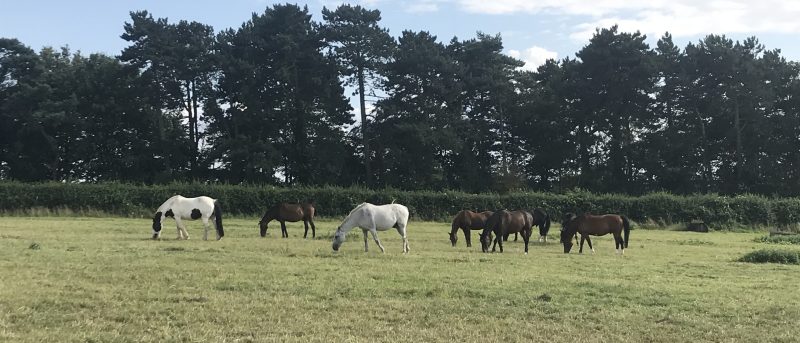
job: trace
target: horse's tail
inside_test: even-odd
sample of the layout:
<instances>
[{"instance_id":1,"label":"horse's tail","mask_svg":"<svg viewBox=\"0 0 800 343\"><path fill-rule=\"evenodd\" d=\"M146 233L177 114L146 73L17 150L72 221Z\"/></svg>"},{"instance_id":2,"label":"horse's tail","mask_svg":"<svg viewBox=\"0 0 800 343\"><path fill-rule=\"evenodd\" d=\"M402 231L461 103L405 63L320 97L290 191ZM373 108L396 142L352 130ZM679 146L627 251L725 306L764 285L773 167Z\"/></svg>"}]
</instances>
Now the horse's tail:
<instances>
[{"instance_id":1,"label":"horse's tail","mask_svg":"<svg viewBox=\"0 0 800 343\"><path fill-rule=\"evenodd\" d=\"M543 229L541 233L542 236L546 236L548 234L551 224L551 220L549 214L545 214L544 223L542 229Z\"/></svg>"},{"instance_id":2,"label":"horse's tail","mask_svg":"<svg viewBox=\"0 0 800 343\"><path fill-rule=\"evenodd\" d=\"M222 220L222 211L221 206L217 200L215 200L214 203L214 211L213 211L215 219L215 223L216 229L220 238L224 237L224 232Z\"/></svg>"},{"instance_id":3,"label":"horse's tail","mask_svg":"<svg viewBox=\"0 0 800 343\"><path fill-rule=\"evenodd\" d=\"M629 239L630 231L630 223L627 217L625 216L621 216L623 222L624 238L624 248L628 248Z\"/></svg>"}]
</instances>

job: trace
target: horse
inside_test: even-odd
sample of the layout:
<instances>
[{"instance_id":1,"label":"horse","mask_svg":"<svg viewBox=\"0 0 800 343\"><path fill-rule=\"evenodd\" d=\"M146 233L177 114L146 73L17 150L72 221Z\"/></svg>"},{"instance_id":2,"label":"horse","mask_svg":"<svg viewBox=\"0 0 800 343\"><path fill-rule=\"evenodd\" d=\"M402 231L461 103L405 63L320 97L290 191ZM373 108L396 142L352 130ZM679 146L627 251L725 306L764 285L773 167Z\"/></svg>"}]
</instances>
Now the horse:
<instances>
[{"instance_id":1,"label":"horse","mask_svg":"<svg viewBox=\"0 0 800 343\"><path fill-rule=\"evenodd\" d=\"M218 201L207 196L203 196L192 198L186 198L180 195L175 195L163 203L157 210L153 219L153 239L159 239L163 222L168 217L173 218L176 222L178 234L177 239L190 239L182 220L186 219L191 220L201 219L204 225L204 240L208 240L209 224L210 217L214 217L214 223L217 233L217 240L223 239L224 231L222 221L222 208Z\"/></svg>"},{"instance_id":2,"label":"horse","mask_svg":"<svg viewBox=\"0 0 800 343\"><path fill-rule=\"evenodd\" d=\"M602 236L610 233L614 235L616 250L616 254L624 254L624 249L628 247L630 228L630 223L627 217L620 215L609 214L605 215L598 215L585 214L578 216L572 215L568 215L565 219L562 225L561 238L561 242L564 246L564 253L569 253L573 245L571 238L580 232L581 238L579 253L582 253L584 241L588 241L589 247L594 254L594 251L589 235Z\"/></svg>"},{"instance_id":3,"label":"horse","mask_svg":"<svg viewBox=\"0 0 800 343\"><path fill-rule=\"evenodd\" d=\"M452 222L451 229L449 236L452 246L455 247L457 242L457 232L460 228L463 231L467 247L471 247L471 239L470 230L476 230L483 229L487 218L493 214L493 211L474 212L470 210L462 210L457 213Z\"/></svg>"},{"instance_id":4,"label":"horse","mask_svg":"<svg viewBox=\"0 0 800 343\"><path fill-rule=\"evenodd\" d=\"M534 224L532 225L538 226L540 235L538 241L546 243L547 241L547 235L549 231L551 223L550 217L543 209L537 208L532 211L527 211L533 216ZM503 241L508 241L510 234L506 234ZM517 233L514 233L514 241L517 242Z\"/></svg>"},{"instance_id":5,"label":"horse","mask_svg":"<svg viewBox=\"0 0 800 343\"><path fill-rule=\"evenodd\" d=\"M528 211L516 211L510 212L506 210L495 211L487 220L483 231L480 237L483 252L486 253L492 240L491 233L495 234L494 244L492 247L492 252L495 252L495 247L499 244L501 254L503 251L503 238L510 233L521 233L525 244L525 254L528 254L529 239L531 235L534 223L533 216Z\"/></svg>"},{"instance_id":6,"label":"horse","mask_svg":"<svg viewBox=\"0 0 800 343\"><path fill-rule=\"evenodd\" d=\"M406 231L409 214L407 207L399 204L390 204L377 206L370 203L361 203L352 210L337 229L333 240L332 247L334 251L338 251L347 234L352 228L357 227L361 228L363 232L365 252L368 252L367 234L368 230L383 254L385 250L378 237L376 231L385 231L395 227L403 240L403 252L406 253L410 252Z\"/></svg>"},{"instance_id":7,"label":"horse","mask_svg":"<svg viewBox=\"0 0 800 343\"><path fill-rule=\"evenodd\" d=\"M281 225L281 230L282 238L288 238L285 222L296 222L302 220L304 224L305 229L303 238L306 239L310 224L312 231L312 239L315 238L315 225L313 221L315 213L315 208L313 205L313 200L309 200L301 204L281 203L268 209L259 221L260 233L261 237L265 237L267 232L269 222L273 220L279 221Z\"/></svg>"},{"instance_id":8,"label":"horse","mask_svg":"<svg viewBox=\"0 0 800 343\"><path fill-rule=\"evenodd\" d=\"M551 222L550 217L545 211L539 208L537 208L530 212L533 217L533 221L534 225L538 226L540 235L539 242L547 243L547 235L549 231Z\"/></svg>"}]
</instances>

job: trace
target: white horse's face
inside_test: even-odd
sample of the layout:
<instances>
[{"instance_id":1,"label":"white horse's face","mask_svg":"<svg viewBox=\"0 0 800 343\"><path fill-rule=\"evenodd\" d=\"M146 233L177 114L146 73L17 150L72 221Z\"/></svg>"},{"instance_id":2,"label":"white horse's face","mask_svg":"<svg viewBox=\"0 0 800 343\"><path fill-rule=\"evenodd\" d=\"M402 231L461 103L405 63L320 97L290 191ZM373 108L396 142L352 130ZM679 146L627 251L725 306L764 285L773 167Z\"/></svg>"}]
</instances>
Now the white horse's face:
<instances>
[{"instance_id":1,"label":"white horse's face","mask_svg":"<svg viewBox=\"0 0 800 343\"><path fill-rule=\"evenodd\" d=\"M339 248L344 241L346 235L344 231L339 227L336 232L333 240L332 247L334 251L338 251Z\"/></svg>"}]
</instances>

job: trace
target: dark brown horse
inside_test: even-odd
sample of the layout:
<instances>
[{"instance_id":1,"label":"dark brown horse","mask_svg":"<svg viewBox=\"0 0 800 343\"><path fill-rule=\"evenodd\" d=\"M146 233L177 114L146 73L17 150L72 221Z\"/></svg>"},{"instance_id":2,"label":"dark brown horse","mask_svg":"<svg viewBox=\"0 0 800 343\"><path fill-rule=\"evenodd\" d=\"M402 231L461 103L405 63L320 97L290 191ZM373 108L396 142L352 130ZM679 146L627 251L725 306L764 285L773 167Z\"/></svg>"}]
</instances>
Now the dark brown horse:
<instances>
[{"instance_id":1,"label":"dark brown horse","mask_svg":"<svg viewBox=\"0 0 800 343\"><path fill-rule=\"evenodd\" d=\"M537 208L530 212L533 218L533 225L539 226L539 230L540 236L538 241L547 243L547 235L549 231L551 223L550 217L543 209Z\"/></svg>"},{"instance_id":2,"label":"dark brown horse","mask_svg":"<svg viewBox=\"0 0 800 343\"><path fill-rule=\"evenodd\" d=\"M584 241L588 241L589 247L594 254L594 251L589 235L602 236L611 233L614 237L617 254L624 254L624 249L628 246L630 230L630 224L628 218L624 216L611 214L598 216L589 214L584 214L579 216L571 215L566 216L562 225L561 238L561 242L564 246L564 253L569 253L573 245L571 238L578 233L581 235L580 249L578 253L582 253Z\"/></svg>"},{"instance_id":3,"label":"dark brown horse","mask_svg":"<svg viewBox=\"0 0 800 343\"><path fill-rule=\"evenodd\" d=\"M492 241L491 233L494 233L495 239L492 248L493 253L496 247L499 243L501 254L503 251L503 238L512 233L521 233L525 246L525 254L528 254L529 239L532 233L533 217L528 211L516 211L510 212L506 210L502 210L493 213L487 220L484 229L481 234L480 238L483 252L488 252L488 248Z\"/></svg>"},{"instance_id":4,"label":"dark brown horse","mask_svg":"<svg viewBox=\"0 0 800 343\"><path fill-rule=\"evenodd\" d=\"M282 238L288 238L285 222L296 222L302 220L305 227L304 238L307 238L308 229L310 224L312 231L312 238L315 238L315 225L313 221L315 210L313 203L313 199L301 204L281 203L268 209L259 222L260 231L261 237L265 237L267 232L269 222L273 220L279 221L281 225Z\"/></svg>"},{"instance_id":5,"label":"dark brown horse","mask_svg":"<svg viewBox=\"0 0 800 343\"><path fill-rule=\"evenodd\" d=\"M452 222L452 227L449 236L452 246L455 247L457 242L457 233L460 228L463 231L467 247L471 247L471 239L470 230L478 230L483 229L486 221L493 213L492 211L476 212L468 210L459 211Z\"/></svg>"}]
</instances>

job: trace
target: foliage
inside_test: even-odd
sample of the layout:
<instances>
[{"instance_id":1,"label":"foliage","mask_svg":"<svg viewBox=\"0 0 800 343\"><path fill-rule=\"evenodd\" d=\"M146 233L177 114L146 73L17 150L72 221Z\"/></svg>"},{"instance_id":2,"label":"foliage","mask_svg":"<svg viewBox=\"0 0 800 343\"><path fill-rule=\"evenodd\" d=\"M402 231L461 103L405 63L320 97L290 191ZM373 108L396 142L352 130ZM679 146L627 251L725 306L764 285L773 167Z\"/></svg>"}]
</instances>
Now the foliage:
<instances>
[{"instance_id":1,"label":"foliage","mask_svg":"<svg viewBox=\"0 0 800 343\"><path fill-rule=\"evenodd\" d=\"M780 235L772 236L768 235L756 239L755 241L760 242L766 243L783 244L800 244L800 235Z\"/></svg>"},{"instance_id":2,"label":"foliage","mask_svg":"<svg viewBox=\"0 0 800 343\"><path fill-rule=\"evenodd\" d=\"M94 184L44 183L34 184L11 182L0 182L0 211L12 212L39 207L62 210L69 209L78 214L91 210L127 216L148 216L166 199L177 193L187 197L207 195L221 200L226 213L241 215L259 215L268 207L278 202L297 202L314 199L319 216L342 217L358 204L365 201L380 204L395 202L407 205L413 217L420 219L450 220L461 209L483 210L544 208L557 223L563 213L616 213L625 215L637 222L653 222L667 225L699 219L705 221L712 229L751 228L796 224L795 219L775 215L786 211L786 204L794 204L794 199L769 199L755 195L731 197L711 195L680 196L663 193L635 196L573 192L561 194L517 191L504 194L489 193L473 194L454 191L441 192L429 191L404 191L390 188L375 190L359 187L298 187L288 188L271 186L182 183L159 185L139 185L112 183Z\"/></svg>"},{"instance_id":3,"label":"foliage","mask_svg":"<svg viewBox=\"0 0 800 343\"><path fill-rule=\"evenodd\" d=\"M716 200L716 194L800 196L800 63L786 60L778 49L768 49L753 36L739 41L713 33L679 48L667 32L651 48L642 32L622 32L617 25L598 29L575 56L548 61L534 70L506 53L501 36L478 33L473 37L442 39L426 31L403 31L394 37L381 24L381 11L348 4L323 9L321 22L315 22L306 7L271 4L238 27L216 32L204 23L160 19L145 11L132 12L120 36L130 44L116 58L99 54L87 56L47 47L37 53L16 39L0 38L0 179L26 181L110 181L161 184L178 181L246 183L292 186L357 185L378 188L511 192L522 189L562 192L577 188L593 192L644 195L662 191L678 194L713 194L698 204L689 199L677 209L672 201L659 216L668 217L675 213L743 224L798 222L798 201L767 201L746 195L734 203ZM347 97L358 94L361 120L354 120ZM367 101L374 102L374 115L367 117ZM344 85L357 88L349 95Z\"/></svg>"},{"instance_id":4,"label":"foliage","mask_svg":"<svg viewBox=\"0 0 800 343\"><path fill-rule=\"evenodd\" d=\"M757 263L798 264L800 264L800 251L792 250L760 249L746 254L738 260L742 262Z\"/></svg>"}]
</instances>

